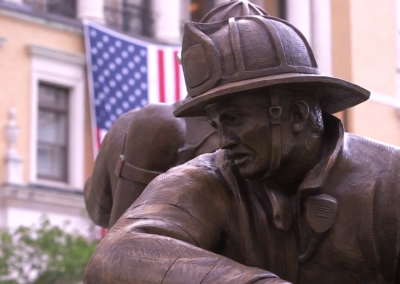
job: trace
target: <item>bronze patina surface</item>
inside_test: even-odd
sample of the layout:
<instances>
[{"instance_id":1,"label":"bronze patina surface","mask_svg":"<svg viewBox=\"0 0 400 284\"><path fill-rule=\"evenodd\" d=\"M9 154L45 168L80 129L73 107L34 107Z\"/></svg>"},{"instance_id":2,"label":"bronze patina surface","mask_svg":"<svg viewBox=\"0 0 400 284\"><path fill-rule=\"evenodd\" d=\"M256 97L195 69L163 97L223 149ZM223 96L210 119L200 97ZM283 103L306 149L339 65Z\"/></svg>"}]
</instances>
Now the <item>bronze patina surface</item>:
<instances>
[{"instance_id":1,"label":"bronze patina surface","mask_svg":"<svg viewBox=\"0 0 400 284\"><path fill-rule=\"evenodd\" d=\"M110 228L139 196L152 179L174 166L182 164L201 154L214 152L219 146L218 137L215 130L209 124L204 117L189 117L181 119L173 117L173 111L179 106L180 101L173 105L161 104L151 104L139 110L132 110L119 117L107 134L101 145L92 174L86 182L84 187L86 207L90 217L94 223L105 228ZM207 23L221 21L231 17L247 15L266 15L267 13L260 7L244 0L225 2L210 11L201 22Z\"/></svg>"},{"instance_id":2,"label":"bronze patina surface","mask_svg":"<svg viewBox=\"0 0 400 284\"><path fill-rule=\"evenodd\" d=\"M345 132L342 123L331 114L367 101L370 93L361 87L337 78L320 75L312 50L302 34L286 21L267 16L245 16L208 24L188 22L185 26L182 55L182 63L189 95L174 112L177 117L205 116L218 133L221 149L213 153L201 155L186 163L170 170L154 179L104 238L87 266L85 283L90 284L140 284L216 284L220 283L245 284L297 283L302 284L371 283L399 283L400 221L400 149Z\"/></svg>"}]
</instances>

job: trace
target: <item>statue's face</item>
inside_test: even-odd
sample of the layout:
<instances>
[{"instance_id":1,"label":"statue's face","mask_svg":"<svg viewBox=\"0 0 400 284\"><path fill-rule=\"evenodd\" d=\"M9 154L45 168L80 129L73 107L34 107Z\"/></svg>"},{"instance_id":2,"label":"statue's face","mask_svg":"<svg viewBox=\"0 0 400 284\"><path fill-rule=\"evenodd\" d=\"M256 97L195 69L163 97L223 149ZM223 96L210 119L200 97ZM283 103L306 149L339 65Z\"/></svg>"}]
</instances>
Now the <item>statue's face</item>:
<instances>
[{"instance_id":1,"label":"statue's face","mask_svg":"<svg viewBox=\"0 0 400 284\"><path fill-rule=\"evenodd\" d=\"M250 95L245 94L232 99L218 102L207 106L206 111L209 120L212 126L218 130L221 149L227 149L230 157L236 166L241 176L246 179L251 180L256 180L263 176L268 175L270 164L271 137L270 122L267 107L256 104Z\"/></svg>"}]
</instances>

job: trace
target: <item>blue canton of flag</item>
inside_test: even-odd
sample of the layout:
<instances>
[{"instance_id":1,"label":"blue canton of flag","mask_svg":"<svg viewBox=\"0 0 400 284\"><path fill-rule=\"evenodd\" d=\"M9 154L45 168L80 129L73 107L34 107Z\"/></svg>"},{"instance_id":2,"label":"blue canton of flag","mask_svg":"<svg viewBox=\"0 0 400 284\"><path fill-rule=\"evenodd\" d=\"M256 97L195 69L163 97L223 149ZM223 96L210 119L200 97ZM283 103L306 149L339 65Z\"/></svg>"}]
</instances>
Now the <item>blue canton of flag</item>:
<instances>
[{"instance_id":1,"label":"blue canton of flag","mask_svg":"<svg viewBox=\"0 0 400 284\"><path fill-rule=\"evenodd\" d=\"M102 140L107 132L120 115L132 109L138 109L150 103L164 102L171 103L181 99L186 89L181 68L176 57L179 50L179 46L168 46L156 45L129 37L99 25L85 21L85 30L86 50L88 65L88 74L90 90L92 118L95 120L94 139L97 149L100 145Z\"/></svg>"}]
</instances>

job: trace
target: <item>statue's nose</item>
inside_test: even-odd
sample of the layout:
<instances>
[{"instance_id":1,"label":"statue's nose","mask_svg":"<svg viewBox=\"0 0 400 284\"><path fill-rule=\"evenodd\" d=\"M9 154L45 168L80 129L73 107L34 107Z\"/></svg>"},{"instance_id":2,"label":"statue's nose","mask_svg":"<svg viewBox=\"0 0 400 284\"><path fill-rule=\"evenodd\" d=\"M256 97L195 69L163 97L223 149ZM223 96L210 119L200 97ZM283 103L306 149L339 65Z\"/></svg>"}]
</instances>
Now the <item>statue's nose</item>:
<instances>
[{"instance_id":1,"label":"statue's nose","mask_svg":"<svg viewBox=\"0 0 400 284\"><path fill-rule=\"evenodd\" d=\"M229 149L233 148L236 144L235 140L231 138L227 137L223 137L221 141L220 148L223 149Z\"/></svg>"}]
</instances>

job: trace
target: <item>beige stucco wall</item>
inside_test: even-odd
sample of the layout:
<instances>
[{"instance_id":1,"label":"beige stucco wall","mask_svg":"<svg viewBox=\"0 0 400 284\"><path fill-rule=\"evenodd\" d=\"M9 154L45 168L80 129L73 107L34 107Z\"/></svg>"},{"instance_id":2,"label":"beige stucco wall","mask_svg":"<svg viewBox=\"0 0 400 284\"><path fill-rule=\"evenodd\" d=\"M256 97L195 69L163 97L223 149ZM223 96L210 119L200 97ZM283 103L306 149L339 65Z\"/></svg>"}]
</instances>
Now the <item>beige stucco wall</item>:
<instances>
[{"instance_id":1,"label":"beige stucco wall","mask_svg":"<svg viewBox=\"0 0 400 284\"><path fill-rule=\"evenodd\" d=\"M355 83L371 91L394 97L396 93L396 36L396 17L395 0L386 0L380 1L378 6L375 0L343 0L339 1L331 1L332 17L333 75ZM373 102L368 102L348 110L347 115L348 119L347 130L351 132L385 142L400 145L400 124L396 109L388 106Z\"/></svg>"},{"instance_id":2,"label":"beige stucco wall","mask_svg":"<svg viewBox=\"0 0 400 284\"><path fill-rule=\"evenodd\" d=\"M280 0L264 0L264 8L267 13L268 13L272 16L278 17L279 13L279 6L278 1Z\"/></svg>"},{"instance_id":3,"label":"beige stucco wall","mask_svg":"<svg viewBox=\"0 0 400 284\"><path fill-rule=\"evenodd\" d=\"M355 133L369 138L398 146L400 146L400 135L399 112L395 108L370 101L358 106L352 114L353 118L352 127L357 130Z\"/></svg>"},{"instance_id":4,"label":"beige stucco wall","mask_svg":"<svg viewBox=\"0 0 400 284\"><path fill-rule=\"evenodd\" d=\"M0 15L0 37L6 38L6 41L0 49L0 138L0 159L3 165L3 159L5 152L4 126L7 120L7 112L10 107L15 107L17 111L17 123L20 128L20 133L16 148L24 160L23 169L25 183L29 181L30 122L31 100L31 75L30 56L27 46L34 44L60 51L84 54L84 48L83 35L54 28L40 24L33 23L3 15ZM4 181L4 169L0 165L0 183Z\"/></svg>"}]
</instances>

